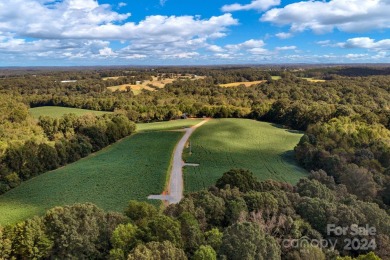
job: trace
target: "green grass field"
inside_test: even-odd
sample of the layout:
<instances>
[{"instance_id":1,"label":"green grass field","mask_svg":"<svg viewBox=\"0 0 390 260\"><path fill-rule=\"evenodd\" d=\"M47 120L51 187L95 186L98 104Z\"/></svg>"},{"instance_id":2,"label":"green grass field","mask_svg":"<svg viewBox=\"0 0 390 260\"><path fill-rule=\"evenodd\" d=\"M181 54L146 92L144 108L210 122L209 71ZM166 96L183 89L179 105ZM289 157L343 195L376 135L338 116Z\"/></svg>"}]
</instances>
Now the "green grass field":
<instances>
[{"instance_id":1,"label":"green grass field","mask_svg":"<svg viewBox=\"0 0 390 260\"><path fill-rule=\"evenodd\" d=\"M185 154L185 158L186 162L195 163L199 163L200 167L187 167L184 172L185 192L195 191L213 185L222 174L232 168L244 168L252 171L259 180L272 179L285 182L296 183L301 178L306 176L307 172L303 169L296 165L294 160L293 149L300 139L302 135L301 133L294 133L285 129L279 128L269 123L243 119L213 119L201 127L196 130L190 138L191 142L192 155L189 155L188 148Z\"/></svg>"},{"instance_id":2,"label":"green grass field","mask_svg":"<svg viewBox=\"0 0 390 260\"><path fill-rule=\"evenodd\" d=\"M137 124L137 131L141 132L148 131L162 131L180 129L192 126L197 124L203 120L204 119L178 119L180 120L175 120L159 122L147 123L141 123Z\"/></svg>"},{"instance_id":3,"label":"green grass field","mask_svg":"<svg viewBox=\"0 0 390 260\"><path fill-rule=\"evenodd\" d=\"M202 119L189 119L154 123L137 124L140 133L127 138L92 155L79 161L54 171L48 172L23 183L18 187L0 196L0 225L16 222L35 215L42 215L46 210L55 206L86 202L91 202L107 210L123 211L130 199L144 200L157 205L161 202L146 199L149 194L160 194L164 189L172 153L176 144L183 134L183 132L161 131L179 129L197 124ZM50 113L51 109L45 109Z\"/></svg>"},{"instance_id":4,"label":"green grass field","mask_svg":"<svg viewBox=\"0 0 390 260\"><path fill-rule=\"evenodd\" d=\"M130 199L147 200L147 196L151 194L159 194L163 191L172 153L175 145L182 135L182 132L170 132L155 132L141 133L127 138L95 154L62 168L41 175L23 183L18 187L0 196L0 225L14 223L37 214L41 215L48 209L58 205L64 205L76 203L91 202L106 210L112 210L122 212ZM149 201L157 205L159 201Z\"/></svg>"},{"instance_id":5,"label":"green grass field","mask_svg":"<svg viewBox=\"0 0 390 260\"><path fill-rule=\"evenodd\" d=\"M32 108L29 110L33 117L37 119L41 116L48 116L56 118L59 118L65 114L67 114L72 113L78 115L76 116L81 116L86 114L91 113L95 115L102 115L107 113L111 113L113 112L98 111L82 109L74 108L63 107L53 106L43 106L45 107L40 107Z\"/></svg>"},{"instance_id":6,"label":"green grass field","mask_svg":"<svg viewBox=\"0 0 390 260\"><path fill-rule=\"evenodd\" d=\"M122 212L130 199L144 200L159 206L160 202L147 200L147 196L151 194L160 194L164 189L174 147L184 133L176 131L163 131L178 129L198 124L203 119L188 119L154 123L137 124L138 133L119 142L93 155L54 171L48 172L23 183L18 187L0 196L0 225L14 223L36 215L42 215L46 210L56 206L76 203L91 202L106 210L112 210ZM294 183L301 177L305 176L306 172L294 164L291 151L298 142L302 134L294 133L275 127L270 124L251 120L237 119L213 119L195 131L191 138L193 155L184 155L187 162L201 163L200 167L190 168L185 168L185 191L191 191L198 190L211 185L226 171L232 168L246 168L251 170L261 179L274 179Z\"/></svg>"}]
</instances>

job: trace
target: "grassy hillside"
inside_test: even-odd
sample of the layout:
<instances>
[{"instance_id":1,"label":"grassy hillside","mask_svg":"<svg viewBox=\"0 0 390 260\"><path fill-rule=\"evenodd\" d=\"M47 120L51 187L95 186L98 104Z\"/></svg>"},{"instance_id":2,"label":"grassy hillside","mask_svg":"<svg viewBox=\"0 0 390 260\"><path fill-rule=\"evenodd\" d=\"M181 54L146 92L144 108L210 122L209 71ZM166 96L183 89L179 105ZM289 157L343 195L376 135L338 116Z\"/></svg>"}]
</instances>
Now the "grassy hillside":
<instances>
[{"instance_id":1,"label":"grassy hillside","mask_svg":"<svg viewBox=\"0 0 390 260\"><path fill-rule=\"evenodd\" d=\"M54 206L85 202L91 202L104 209L122 212L130 199L147 200L146 197L151 194L159 194L163 190L167 171L174 146L183 134L179 132L148 132L134 135L119 142L96 154L57 170L43 174L35 178L25 182L20 186L0 196L0 225L19 221L37 214L42 214L48 209Z\"/></svg>"},{"instance_id":2,"label":"grassy hillside","mask_svg":"<svg viewBox=\"0 0 390 260\"><path fill-rule=\"evenodd\" d=\"M159 122L147 123L141 123L137 124L137 131L141 132L146 131L156 131L171 130L180 129L188 127L195 125L203 120L204 119L178 119L180 120L175 120Z\"/></svg>"},{"instance_id":3,"label":"grassy hillside","mask_svg":"<svg viewBox=\"0 0 390 260\"><path fill-rule=\"evenodd\" d=\"M199 163L200 167L186 167L184 176L185 188L187 192L201 189L213 185L222 173L232 168L243 168L251 170L260 180L271 179L292 183L296 183L299 179L307 174L305 170L296 165L293 155L293 148L299 141L302 134L292 132L288 130L276 127L269 123L243 119L215 119L210 121L195 131L190 139L192 143L192 155L189 155L188 148L185 154L185 158L186 162Z\"/></svg>"},{"instance_id":4,"label":"grassy hillside","mask_svg":"<svg viewBox=\"0 0 390 260\"><path fill-rule=\"evenodd\" d=\"M98 111L90 110L74 108L63 107L53 106L43 106L45 107L40 107L32 108L29 110L33 117L38 119L41 116L48 116L56 118L59 118L65 114L73 113L79 116L90 113L97 115L102 115L107 113L111 113L112 112Z\"/></svg>"},{"instance_id":5,"label":"grassy hillside","mask_svg":"<svg viewBox=\"0 0 390 260\"><path fill-rule=\"evenodd\" d=\"M19 221L37 214L42 214L48 209L54 206L70 204L81 202L92 202L107 210L123 211L130 199L147 200L147 196L151 194L159 194L163 191L172 154L174 147L183 134L182 132L162 131L163 130L172 130L197 124L202 119L189 119L154 123L138 124L139 134L129 137L93 155L54 171L46 173L23 183L18 187L0 196L0 225ZM148 200L148 202L157 204L160 202Z\"/></svg>"}]
</instances>

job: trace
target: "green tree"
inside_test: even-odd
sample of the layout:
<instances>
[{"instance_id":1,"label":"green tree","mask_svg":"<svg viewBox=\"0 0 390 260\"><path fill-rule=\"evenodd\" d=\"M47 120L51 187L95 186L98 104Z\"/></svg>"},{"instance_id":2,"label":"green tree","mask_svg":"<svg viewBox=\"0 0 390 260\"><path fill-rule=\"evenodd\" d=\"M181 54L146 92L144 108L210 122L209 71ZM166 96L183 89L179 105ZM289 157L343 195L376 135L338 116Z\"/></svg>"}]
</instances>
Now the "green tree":
<instances>
[{"instance_id":1,"label":"green tree","mask_svg":"<svg viewBox=\"0 0 390 260\"><path fill-rule=\"evenodd\" d=\"M241 217L246 217L246 216L248 212L248 208L244 199L240 197L227 201L226 206L226 210L225 219L228 224L229 225L233 224L238 221Z\"/></svg>"},{"instance_id":2,"label":"green tree","mask_svg":"<svg viewBox=\"0 0 390 260\"><path fill-rule=\"evenodd\" d=\"M11 258L12 246L12 240L8 237L6 235L4 231L4 228L0 226L0 259L2 260L6 260Z\"/></svg>"},{"instance_id":3,"label":"green tree","mask_svg":"<svg viewBox=\"0 0 390 260\"><path fill-rule=\"evenodd\" d=\"M97 258L104 258L109 252L109 241L113 231L113 227L123 222L123 217L107 213L92 204L77 204L70 206L56 207L48 211L44 217L44 221L49 237L54 243L51 257L64 259Z\"/></svg>"},{"instance_id":4,"label":"green tree","mask_svg":"<svg viewBox=\"0 0 390 260\"><path fill-rule=\"evenodd\" d=\"M220 247L222 244L223 233L217 228L214 228L206 232L205 233L205 240L206 244L210 246L217 252L219 251Z\"/></svg>"},{"instance_id":5,"label":"green tree","mask_svg":"<svg viewBox=\"0 0 390 260\"><path fill-rule=\"evenodd\" d=\"M356 258L348 257L350 256L342 257L337 257L336 260L381 260L381 258L377 256L374 252L369 252L369 253L364 255L360 255Z\"/></svg>"},{"instance_id":6,"label":"green tree","mask_svg":"<svg viewBox=\"0 0 390 260\"><path fill-rule=\"evenodd\" d=\"M305 246L299 250L299 253L302 260L326 260L326 256L323 251L319 248L314 246Z\"/></svg>"},{"instance_id":7,"label":"green tree","mask_svg":"<svg viewBox=\"0 0 390 260\"><path fill-rule=\"evenodd\" d=\"M261 211L269 214L273 212L277 212L278 210L278 202L273 195L269 192L249 192L243 196L246 203L248 207L249 212L256 211Z\"/></svg>"},{"instance_id":8,"label":"green tree","mask_svg":"<svg viewBox=\"0 0 390 260\"><path fill-rule=\"evenodd\" d=\"M202 245L203 246L200 246L198 250L194 253L193 260L215 260L217 259L217 255L214 249L210 246L206 246Z\"/></svg>"},{"instance_id":9,"label":"green tree","mask_svg":"<svg viewBox=\"0 0 390 260\"><path fill-rule=\"evenodd\" d=\"M191 214L187 212L183 212L180 216L178 220L180 221L181 229L181 235L183 240L184 248L187 254L192 255L198 247L204 243L204 236L199 226L199 224L195 217Z\"/></svg>"},{"instance_id":10,"label":"green tree","mask_svg":"<svg viewBox=\"0 0 390 260\"><path fill-rule=\"evenodd\" d=\"M179 248L183 247L182 241L180 223L177 221L167 216L163 215L157 215L148 222L146 227L141 227L141 228L145 234L146 241L158 241L156 242L170 241L174 245Z\"/></svg>"},{"instance_id":11,"label":"green tree","mask_svg":"<svg viewBox=\"0 0 390 260\"><path fill-rule=\"evenodd\" d=\"M223 189L226 185L230 185L232 188L235 187L239 188L241 192L246 192L257 189L258 182L257 180L253 175L253 173L247 170L241 169L232 169L227 172L225 172L221 178L217 180L216 185L218 188Z\"/></svg>"},{"instance_id":12,"label":"green tree","mask_svg":"<svg viewBox=\"0 0 390 260\"><path fill-rule=\"evenodd\" d=\"M41 218L35 217L15 225L12 229L12 246L13 256L19 259L40 259L48 257L52 249L53 243L46 234L45 227Z\"/></svg>"},{"instance_id":13,"label":"green tree","mask_svg":"<svg viewBox=\"0 0 390 260\"><path fill-rule=\"evenodd\" d=\"M225 203L223 199L214 195L210 192L206 191L201 191L191 195L191 198L192 196L195 207L202 209L204 211L206 219L208 224L212 226L220 226L224 220L226 207L225 209Z\"/></svg>"},{"instance_id":14,"label":"green tree","mask_svg":"<svg viewBox=\"0 0 390 260\"><path fill-rule=\"evenodd\" d=\"M139 224L144 223L156 216L158 215L158 211L155 206L145 202L142 202L134 200L130 200L127 207L125 211L125 215L131 219L134 223Z\"/></svg>"},{"instance_id":15,"label":"green tree","mask_svg":"<svg viewBox=\"0 0 390 260\"><path fill-rule=\"evenodd\" d=\"M266 237L264 233L261 231L260 226L254 223L246 222L234 224L226 229L224 233L223 239L220 251L221 255L223 255L228 259L234 260L237 259L243 260L262 259L266 260L271 259L280 259L280 248L276 242L272 237Z\"/></svg>"},{"instance_id":16,"label":"green tree","mask_svg":"<svg viewBox=\"0 0 390 260\"><path fill-rule=\"evenodd\" d=\"M328 187L316 180L311 180L304 178L302 179L300 179L300 180L296 186L297 186L297 190L300 195L301 196L305 196L314 198L315 197L316 197L330 201L334 201L335 200L335 196L331 190Z\"/></svg>"},{"instance_id":17,"label":"green tree","mask_svg":"<svg viewBox=\"0 0 390 260\"><path fill-rule=\"evenodd\" d=\"M43 143L39 145L38 150L38 155L39 161L42 167L45 171L52 170L58 168L59 164L59 160L57 152L55 148L47 144Z\"/></svg>"},{"instance_id":18,"label":"green tree","mask_svg":"<svg viewBox=\"0 0 390 260\"><path fill-rule=\"evenodd\" d=\"M140 231L135 225L128 223L130 224L121 224L117 226L112 235L111 240L111 244L113 248L110 252L110 257L114 259L125 259L130 252L139 242L138 238Z\"/></svg>"},{"instance_id":19,"label":"green tree","mask_svg":"<svg viewBox=\"0 0 390 260\"><path fill-rule=\"evenodd\" d=\"M345 184L349 192L356 195L359 198L363 200L372 200L376 196L377 192L376 184L374 180L371 172L366 169L362 167L358 167L356 164L351 164L346 167L346 171L342 174L340 179L342 184Z\"/></svg>"},{"instance_id":20,"label":"green tree","mask_svg":"<svg viewBox=\"0 0 390 260\"><path fill-rule=\"evenodd\" d=\"M144 245L142 244L137 246L128 256L127 260L188 260L183 250L176 247L172 243L168 241L163 242L150 242Z\"/></svg>"}]
</instances>

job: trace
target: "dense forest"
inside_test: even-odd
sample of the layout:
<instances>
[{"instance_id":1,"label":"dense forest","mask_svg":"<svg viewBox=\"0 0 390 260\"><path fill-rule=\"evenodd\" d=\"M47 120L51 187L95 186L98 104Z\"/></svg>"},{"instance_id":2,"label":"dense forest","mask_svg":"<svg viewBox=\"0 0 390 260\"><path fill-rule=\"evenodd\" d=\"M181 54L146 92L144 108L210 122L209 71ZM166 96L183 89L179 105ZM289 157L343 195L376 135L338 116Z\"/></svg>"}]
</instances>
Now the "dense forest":
<instances>
[{"instance_id":1,"label":"dense forest","mask_svg":"<svg viewBox=\"0 0 390 260\"><path fill-rule=\"evenodd\" d=\"M131 68L46 71L19 71L13 74L8 71L0 79L0 193L4 193L32 177L79 159L133 133L135 129L135 122L163 121L178 118L184 114L194 117L235 118L248 118L276 123L292 130L306 131L295 150L296 160L311 173L308 179L303 179L295 186L271 181L258 183L249 172L244 170L233 170L227 173L211 189L187 195L181 203L168 207L163 213L149 205L132 201L124 214L104 212L91 204L60 207L50 210L45 216L0 229L0 259L60 258L117 259L334 259L350 259L355 256L359 259L390 259L390 80L389 69L385 67L279 68L199 68ZM334 241L335 237L327 234L326 223L342 227L354 224L374 226L376 246L365 251L347 250L339 244L331 251L308 245L302 249L283 247L283 240L304 237ZM31 107L54 105L103 111L114 111L111 115L77 117L71 114L58 118L42 117L35 121L27 111ZM155 91L144 90L136 96L130 89L112 92L107 87L147 80L153 77L165 78L171 75L200 75L201 79L179 79ZM264 81L249 88L238 83L247 81ZM227 88L219 84L238 82L237 87ZM306 76L324 80L320 82L307 81Z\"/></svg>"}]
</instances>

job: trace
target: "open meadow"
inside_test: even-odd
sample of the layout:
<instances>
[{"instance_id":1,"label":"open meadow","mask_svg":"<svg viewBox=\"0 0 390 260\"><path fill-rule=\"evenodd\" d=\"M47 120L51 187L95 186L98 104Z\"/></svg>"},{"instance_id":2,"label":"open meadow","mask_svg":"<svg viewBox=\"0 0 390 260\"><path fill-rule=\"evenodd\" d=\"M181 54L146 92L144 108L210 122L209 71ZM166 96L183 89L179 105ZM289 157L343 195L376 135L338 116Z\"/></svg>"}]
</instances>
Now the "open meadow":
<instances>
[{"instance_id":1,"label":"open meadow","mask_svg":"<svg viewBox=\"0 0 390 260\"><path fill-rule=\"evenodd\" d=\"M253 85L260 84L266 82L265 80L262 80L258 81L242 82L236 82L224 84L220 84L219 86L228 88L231 87L235 87L243 85L246 87L249 87Z\"/></svg>"},{"instance_id":2,"label":"open meadow","mask_svg":"<svg viewBox=\"0 0 390 260\"><path fill-rule=\"evenodd\" d=\"M53 206L87 202L91 202L106 210L112 210L122 212L130 199L146 201L149 194L160 194L164 189L167 180L174 147L184 132L172 131L198 124L203 119L188 119L163 122L137 124L138 133L104 149L97 153L61 168L41 175L23 183L18 187L0 196L0 225L17 222L35 215L40 215ZM212 185L226 171L232 168L242 168L251 169L259 179L272 179L294 183L300 178L305 176L306 172L294 164L292 156L292 149L298 142L302 134L275 127L268 123L242 119L213 119L195 131L191 138L193 154L189 157L187 148L184 155L187 162L201 163L199 167L189 167L184 170L185 191L195 191ZM158 206L160 201L148 201Z\"/></svg>"},{"instance_id":3,"label":"open meadow","mask_svg":"<svg viewBox=\"0 0 390 260\"><path fill-rule=\"evenodd\" d=\"M157 89L164 88L166 84L172 83L173 82L177 80L186 80L190 79L191 80L203 79L206 77L200 76L192 76L194 75L180 76L176 75L170 78L159 78L154 76L153 75L152 80L145 80L136 85L128 84L124 84L115 86L107 87L107 89L114 92L115 91L126 91L129 87L133 92L136 95L140 94L143 90L154 91ZM109 77L107 78L103 78L103 80L113 79L117 79L121 77Z\"/></svg>"},{"instance_id":4,"label":"open meadow","mask_svg":"<svg viewBox=\"0 0 390 260\"><path fill-rule=\"evenodd\" d=\"M115 144L108 147L97 153L61 168L41 175L23 183L18 187L0 196L0 225L12 223L37 215L43 214L46 210L56 206L87 202L91 202L106 210L111 210L123 212L129 200L133 199L146 201L149 194L160 194L164 189L170 162L174 147L183 134L182 132L168 131L161 130L171 130L193 125L200 121L188 119L158 123L140 124L139 133L124 139ZM157 206L160 202L147 200Z\"/></svg>"},{"instance_id":5,"label":"open meadow","mask_svg":"<svg viewBox=\"0 0 390 260\"><path fill-rule=\"evenodd\" d=\"M167 121L160 122L146 123L141 123L137 124L137 131L141 132L142 131L159 131L181 129L195 125L200 122L204 120L202 119L195 118L193 119L187 119L183 120L183 119Z\"/></svg>"},{"instance_id":6,"label":"open meadow","mask_svg":"<svg viewBox=\"0 0 390 260\"><path fill-rule=\"evenodd\" d=\"M222 174L232 168L244 168L252 171L259 180L273 179L278 181L287 182L294 184L301 178L306 176L307 172L295 164L293 150L295 146L300 140L302 133L293 132L268 123L244 119L213 119L195 131L190 139L192 154L189 156L189 147L185 152L185 161L191 163L199 163L200 167L187 167L184 171L185 192L189 192L199 190L213 185Z\"/></svg>"},{"instance_id":7,"label":"open meadow","mask_svg":"<svg viewBox=\"0 0 390 260\"><path fill-rule=\"evenodd\" d=\"M56 118L59 118L66 114L72 113L78 115L76 116L80 116L91 113L95 115L103 115L108 113L112 113L113 112L98 111L83 109L65 107L53 106L44 106L42 107L38 107L32 108L29 110L33 117L37 119L41 116L48 116Z\"/></svg>"}]
</instances>

